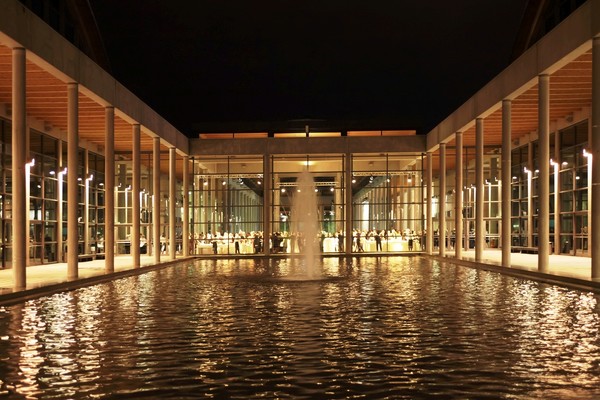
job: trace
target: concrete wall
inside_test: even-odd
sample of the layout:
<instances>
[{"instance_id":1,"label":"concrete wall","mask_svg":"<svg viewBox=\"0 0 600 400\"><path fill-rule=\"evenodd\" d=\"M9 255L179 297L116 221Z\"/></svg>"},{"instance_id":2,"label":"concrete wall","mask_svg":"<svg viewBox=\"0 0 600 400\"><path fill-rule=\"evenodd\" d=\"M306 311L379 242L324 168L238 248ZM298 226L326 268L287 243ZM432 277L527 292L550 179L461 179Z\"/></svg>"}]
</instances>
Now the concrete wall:
<instances>
[{"instance_id":1,"label":"concrete wall","mask_svg":"<svg viewBox=\"0 0 600 400\"><path fill-rule=\"evenodd\" d=\"M426 136L421 135L413 136L396 136L352 137L300 138L271 138L249 139L190 139L190 155L194 156L211 155L260 155L266 152L270 154L332 154L355 153L386 153L390 152L421 153L425 151Z\"/></svg>"}]
</instances>

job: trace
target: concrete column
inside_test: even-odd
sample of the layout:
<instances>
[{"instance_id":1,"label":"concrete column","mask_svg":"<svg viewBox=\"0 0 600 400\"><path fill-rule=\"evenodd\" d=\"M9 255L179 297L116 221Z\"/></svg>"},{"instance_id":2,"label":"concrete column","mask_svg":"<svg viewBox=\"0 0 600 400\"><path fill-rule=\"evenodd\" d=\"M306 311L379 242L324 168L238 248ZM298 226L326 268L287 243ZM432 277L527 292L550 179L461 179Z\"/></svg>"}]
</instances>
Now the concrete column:
<instances>
[{"instance_id":1,"label":"concrete column","mask_svg":"<svg viewBox=\"0 0 600 400\"><path fill-rule=\"evenodd\" d=\"M83 237L83 253L86 254L90 252L90 245L89 222L89 200L91 184L90 176L89 171L89 151L85 148L83 154L84 158L83 163L84 161L84 176L82 177L82 181L84 185L84 197L83 199L84 207L83 224L84 222Z\"/></svg>"},{"instance_id":2,"label":"concrete column","mask_svg":"<svg viewBox=\"0 0 600 400\"><path fill-rule=\"evenodd\" d=\"M596 37L593 41L592 80L592 130L591 135L592 151L592 157L587 161L592 163L592 170L591 225L591 277L595 280L600 280L600 234L596 234L600 229L600 38Z\"/></svg>"},{"instance_id":3,"label":"concrete column","mask_svg":"<svg viewBox=\"0 0 600 400\"><path fill-rule=\"evenodd\" d=\"M189 226L190 222L189 188L189 156L183 156L183 205L182 228L182 250L184 256L189 256L190 254L189 238L190 232Z\"/></svg>"},{"instance_id":4,"label":"concrete column","mask_svg":"<svg viewBox=\"0 0 600 400\"><path fill-rule=\"evenodd\" d=\"M263 156L263 175L264 179L263 209L263 234L264 254L269 256L270 252L269 239L271 235L271 213L272 203L271 205L272 191L271 160L270 154L266 153Z\"/></svg>"},{"instance_id":5,"label":"concrete column","mask_svg":"<svg viewBox=\"0 0 600 400\"><path fill-rule=\"evenodd\" d=\"M153 137L153 174L152 172L153 180L153 203L152 220L153 242L154 262L159 264L161 255L160 248L161 222L160 207L161 198L160 181L160 137Z\"/></svg>"},{"instance_id":6,"label":"concrete column","mask_svg":"<svg viewBox=\"0 0 600 400\"><path fill-rule=\"evenodd\" d=\"M560 199L560 189L561 185L560 168L560 136L557 131L554 136L554 152L551 156L555 165L549 166L555 174L554 177L554 194L553 198L554 204L554 254L560 254L560 236L561 232L560 215L561 210ZM591 194L588 190L588 204L591 204ZM591 177L588 175L588 182L592 182ZM588 224L591 220L590 215L588 215ZM591 143L590 139L587 143ZM588 189L592 186L588 185ZM588 207L588 213L590 208Z\"/></svg>"},{"instance_id":7,"label":"concrete column","mask_svg":"<svg viewBox=\"0 0 600 400\"><path fill-rule=\"evenodd\" d=\"M550 108L549 75L539 75L539 125L538 129L539 135L539 173L538 178L539 192L538 190L539 198L538 231L538 271L543 272L548 272L549 268L549 161L550 157L549 150L549 114Z\"/></svg>"},{"instance_id":8,"label":"concrete column","mask_svg":"<svg viewBox=\"0 0 600 400\"><path fill-rule=\"evenodd\" d=\"M456 150L455 171L455 241L456 239L455 248L455 257L459 260L462 256L463 218L462 212L463 208L463 132L456 132L455 137Z\"/></svg>"},{"instance_id":9,"label":"concrete column","mask_svg":"<svg viewBox=\"0 0 600 400\"><path fill-rule=\"evenodd\" d=\"M68 91L67 130L68 142L67 154L68 158L67 163L68 168L67 179L68 190L67 195L68 208L67 235L67 276L69 280L78 279L78 206L78 146L78 83L70 82L67 87Z\"/></svg>"},{"instance_id":10,"label":"concrete column","mask_svg":"<svg viewBox=\"0 0 600 400\"><path fill-rule=\"evenodd\" d=\"M484 140L483 118L476 118L476 169L475 173L476 177L475 188L475 206L476 210L475 233L475 261L481 262L485 243L485 236L486 232L484 218L484 200L485 196L484 191L484 177L483 166L484 148L483 144Z\"/></svg>"},{"instance_id":11,"label":"concrete column","mask_svg":"<svg viewBox=\"0 0 600 400\"><path fill-rule=\"evenodd\" d=\"M433 181L432 174L433 168L432 164L433 160L433 153L428 151L427 154L426 184L426 197L425 201L426 205L426 253L432 256L433 252L433 236L434 232L433 228L432 207L433 185Z\"/></svg>"},{"instance_id":12,"label":"concrete column","mask_svg":"<svg viewBox=\"0 0 600 400\"><path fill-rule=\"evenodd\" d=\"M176 147L170 147L169 150L169 211L168 209L169 217L169 244L170 260L176 260L176 214L175 216L176 208Z\"/></svg>"},{"instance_id":13,"label":"concrete column","mask_svg":"<svg viewBox=\"0 0 600 400\"><path fill-rule=\"evenodd\" d=\"M15 48L12 52L12 174L12 262L14 285L15 289L26 289L26 268L28 260L27 246L29 242L26 207L29 201L26 195L26 156L27 152L26 143L27 128L26 121L26 50L22 48Z\"/></svg>"},{"instance_id":14,"label":"concrete column","mask_svg":"<svg viewBox=\"0 0 600 400\"><path fill-rule=\"evenodd\" d=\"M132 124L132 191L132 225L130 245L133 265L134 268L140 268L140 217L141 213L140 200L140 180L141 172L140 149L140 124Z\"/></svg>"},{"instance_id":15,"label":"concrete column","mask_svg":"<svg viewBox=\"0 0 600 400\"><path fill-rule=\"evenodd\" d=\"M511 268L511 224L511 189L512 184L511 169L511 157L512 113L512 100L503 100L502 105L502 148L501 159L502 209L502 236L501 240L502 250L502 267Z\"/></svg>"},{"instance_id":16,"label":"concrete column","mask_svg":"<svg viewBox=\"0 0 600 400\"><path fill-rule=\"evenodd\" d=\"M352 252L353 236L352 237L353 215L352 174L352 153L346 153L345 158L345 199L344 214L345 218L344 247L344 253L349 256Z\"/></svg>"},{"instance_id":17,"label":"concrete column","mask_svg":"<svg viewBox=\"0 0 600 400\"><path fill-rule=\"evenodd\" d=\"M528 168L529 172L526 173L527 185L527 246L533 246L533 213L532 186L533 156L533 145L531 141L527 144L528 148Z\"/></svg>"},{"instance_id":18,"label":"concrete column","mask_svg":"<svg viewBox=\"0 0 600 400\"><path fill-rule=\"evenodd\" d=\"M439 255L443 257L445 256L446 244L446 220L445 216L446 212L446 143L440 143L440 157L439 180L440 184L439 189L439 225L438 223L439 231Z\"/></svg>"},{"instance_id":19,"label":"concrete column","mask_svg":"<svg viewBox=\"0 0 600 400\"><path fill-rule=\"evenodd\" d=\"M105 108L105 195L105 234L104 241L105 263L105 272L108 273L114 272L114 258L115 238L114 231L115 209L115 194L114 189L115 185L114 142L114 107L109 106Z\"/></svg>"}]
</instances>

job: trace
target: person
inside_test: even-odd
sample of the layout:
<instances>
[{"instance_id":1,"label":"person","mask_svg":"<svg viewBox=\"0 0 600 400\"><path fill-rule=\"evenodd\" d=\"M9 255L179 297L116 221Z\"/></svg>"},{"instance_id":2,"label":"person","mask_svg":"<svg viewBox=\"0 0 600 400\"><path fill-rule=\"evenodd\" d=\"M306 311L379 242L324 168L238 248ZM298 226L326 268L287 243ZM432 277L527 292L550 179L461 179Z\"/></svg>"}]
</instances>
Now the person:
<instances>
[{"instance_id":1,"label":"person","mask_svg":"<svg viewBox=\"0 0 600 400\"><path fill-rule=\"evenodd\" d=\"M357 252L364 252L363 246L362 243L360 231L357 231L356 236L356 242Z\"/></svg>"},{"instance_id":2,"label":"person","mask_svg":"<svg viewBox=\"0 0 600 400\"><path fill-rule=\"evenodd\" d=\"M240 239L238 235L236 235L234 241L235 254L240 254Z\"/></svg>"},{"instance_id":3,"label":"person","mask_svg":"<svg viewBox=\"0 0 600 400\"><path fill-rule=\"evenodd\" d=\"M195 254L195 242L194 235L193 235L190 233L188 238L189 242L189 250L190 254Z\"/></svg>"},{"instance_id":4,"label":"person","mask_svg":"<svg viewBox=\"0 0 600 400\"><path fill-rule=\"evenodd\" d=\"M408 241L408 249L409 251L413 251L413 236L411 236L413 235L409 236Z\"/></svg>"},{"instance_id":5,"label":"person","mask_svg":"<svg viewBox=\"0 0 600 400\"><path fill-rule=\"evenodd\" d=\"M344 236L342 231L341 230L338 234L338 250L339 252L343 252L344 250Z\"/></svg>"},{"instance_id":6,"label":"person","mask_svg":"<svg viewBox=\"0 0 600 400\"><path fill-rule=\"evenodd\" d=\"M218 244L216 239L212 241L213 254L218 254Z\"/></svg>"},{"instance_id":7,"label":"person","mask_svg":"<svg viewBox=\"0 0 600 400\"><path fill-rule=\"evenodd\" d=\"M382 249L382 242L380 234L380 232L375 231L374 237L375 236L376 247L376 251L381 251Z\"/></svg>"},{"instance_id":8,"label":"person","mask_svg":"<svg viewBox=\"0 0 600 400\"><path fill-rule=\"evenodd\" d=\"M141 232L140 235L140 254L146 254L147 252L147 241L145 237Z\"/></svg>"},{"instance_id":9,"label":"person","mask_svg":"<svg viewBox=\"0 0 600 400\"><path fill-rule=\"evenodd\" d=\"M261 244L260 237L258 233L256 233L254 237L253 243L254 253L255 254L257 254L261 252Z\"/></svg>"},{"instance_id":10,"label":"person","mask_svg":"<svg viewBox=\"0 0 600 400\"><path fill-rule=\"evenodd\" d=\"M161 254L166 254L166 238L163 232L160 237L160 242Z\"/></svg>"}]
</instances>

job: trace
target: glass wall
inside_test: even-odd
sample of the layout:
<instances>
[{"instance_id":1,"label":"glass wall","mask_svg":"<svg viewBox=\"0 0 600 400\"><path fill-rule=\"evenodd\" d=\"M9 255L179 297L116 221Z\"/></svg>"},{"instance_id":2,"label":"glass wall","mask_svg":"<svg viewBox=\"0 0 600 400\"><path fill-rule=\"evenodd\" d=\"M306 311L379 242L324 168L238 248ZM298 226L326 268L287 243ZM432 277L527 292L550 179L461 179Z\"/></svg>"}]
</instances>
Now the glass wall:
<instances>
[{"instance_id":1,"label":"glass wall","mask_svg":"<svg viewBox=\"0 0 600 400\"><path fill-rule=\"evenodd\" d=\"M115 229L116 254L131 254L131 231L134 218L140 218L140 255L150 254L153 240L151 226L153 220L152 211L153 198L152 181L152 154L148 153L141 156L140 177L140 193L135 194L139 196L140 208L140 215L134 216L132 212L132 203L134 194L132 190L132 177L131 154L117 154L118 159L115 163ZM168 238L168 187L161 186L160 211L160 232ZM175 200L181 206L176 209L179 225L179 232L181 232L181 212L182 198L180 185L177 189L178 196ZM99 242L100 250L104 250L103 241ZM165 247L165 254L169 250ZM103 236L103 231L98 232ZM102 224L99 228L103 228Z\"/></svg>"},{"instance_id":2,"label":"glass wall","mask_svg":"<svg viewBox=\"0 0 600 400\"><path fill-rule=\"evenodd\" d=\"M366 155L356 154L352 160L352 199L354 252L388 252L421 250L424 246L424 217L423 200L425 192L423 177L423 155L400 155L390 154Z\"/></svg>"},{"instance_id":3,"label":"glass wall","mask_svg":"<svg viewBox=\"0 0 600 400\"><path fill-rule=\"evenodd\" d=\"M294 202L300 195L299 176L304 171L309 172L314 183L318 224L316 236L321 253L344 252L346 234L353 235L353 252L387 252L421 250L424 232L424 210L422 205L425 191L422 175L422 155L360 154L351 157L352 215L346 215L346 190L345 155L273 155L268 160L271 173L269 177L263 177L263 157L242 157L232 156L192 159L193 178L190 190L190 247L193 254L250 254L263 253L268 245L271 253L298 253L305 239L303 230L293 228L302 222L294 212ZM270 238L263 237L264 179L270 179ZM351 218L352 232L346 233L346 218Z\"/></svg>"},{"instance_id":4,"label":"glass wall","mask_svg":"<svg viewBox=\"0 0 600 400\"><path fill-rule=\"evenodd\" d=\"M12 267L12 248L11 244L12 240L12 195L12 140L11 123L0 118L0 217L2 234L0 244L0 251L1 269Z\"/></svg>"},{"instance_id":5,"label":"glass wall","mask_svg":"<svg viewBox=\"0 0 600 400\"><path fill-rule=\"evenodd\" d=\"M340 155L323 156L296 155L292 156L272 156L272 222L270 244L273 253L298 253L303 243L312 238L304 237L303 229L295 228L302 226L301 216L294 214L293 204L301 195L301 188L298 184L300 174L304 171L308 172L314 182L314 190L316 195L317 219L317 237L311 240L318 240L320 251L327 253L342 251L344 244L344 213L345 195L344 157Z\"/></svg>"},{"instance_id":6,"label":"glass wall","mask_svg":"<svg viewBox=\"0 0 600 400\"><path fill-rule=\"evenodd\" d=\"M560 254L589 255L588 240L589 205L588 201L590 193L588 189L591 164L589 160L588 154L585 150L588 144L588 123L585 121L560 131Z\"/></svg>"},{"instance_id":7,"label":"glass wall","mask_svg":"<svg viewBox=\"0 0 600 400\"><path fill-rule=\"evenodd\" d=\"M193 175L188 195L190 207L190 248L191 254L245 254L262 253L263 211L264 184L263 179L263 157L243 157L226 156L200 159L191 159Z\"/></svg>"},{"instance_id":8,"label":"glass wall","mask_svg":"<svg viewBox=\"0 0 600 400\"><path fill-rule=\"evenodd\" d=\"M512 246L531 246L528 233L530 229L531 219L529 194L531 186L531 182L532 174L529 163L529 146L525 145L512 151L512 159L511 163L512 169L511 173L512 177L511 188L511 212Z\"/></svg>"},{"instance_id":9,"label":"glass wall","mask_svg":"<svg viewBox=\"0 0 600 400\"><path fill-rule=\"evenodd\" d=\"M28 185L29 195L29 253L30 265L52 262L57 262L58 208L58 184L57 180L58 162L57 158L58 150L58 140L35 131L30 131L30 157L33 161L29 163Z\"/></svg>"}]
</instances>

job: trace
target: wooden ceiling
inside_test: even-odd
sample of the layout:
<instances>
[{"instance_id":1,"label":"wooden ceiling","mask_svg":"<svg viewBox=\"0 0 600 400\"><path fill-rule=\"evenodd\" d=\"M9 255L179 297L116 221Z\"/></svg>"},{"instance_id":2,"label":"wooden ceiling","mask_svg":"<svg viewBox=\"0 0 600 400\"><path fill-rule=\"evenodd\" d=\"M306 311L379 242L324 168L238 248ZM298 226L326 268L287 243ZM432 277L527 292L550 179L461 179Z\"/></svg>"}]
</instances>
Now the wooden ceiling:
<instances>
[{"instance_id":1,"label":"wooden ceiling","mask_svg":"<svg viewBox=\"0 0 600 400\"><path fill-rule=\"evenodd\" d=\"M65 133L67 129L67 84L54 76L29 60L26 62L26 105L28 117L42 121L46 131L54 132L58 131ZM79 97L79 134L80 140L95 144L100 149L104 149L105 113L105 107L80 92ZM12 51L8 48L0 45L0 103L10 105L12 101ZM132 148L132 124L115 114L115 153L130 153ZM142 152L153 152L153 140L151 136L145 133L142 128L140 146ZM168 148L161 144L161 172L167 175L169 170L168 159ZM178 179L181 179L183 160L181 156L177 156L176 167ZM146 157L142 157L142 164L146 164Z\"/></svg>"},{"instance_id":2,"label":"wooden ceiling","mask_svg":"<svg viewBox=\"0 0 600 400\"><path fill-rule=\"evenodd\" d=\"M592 97L592 54L590 50L550 75L550 122L555 121L591 107ZM516 140L538 130L538 85L536 84L512 101L511 118L512 140ZM484 143L487 152L489 147L501 148L502 140L502 110L499 108L483 120L484 134ZM463 147L475 147L475 142L475 124L463 132ZM447 144L446 168L450 170L454 169L455 159L454 139ZM434 157L434 172L439 169L439 157ZM465 158L467 162L474 158L474 156Z\"/></svg>"},{"instance_id":3,"label":"wooden ceiling","mask_svg":"<svg viewBox=\"0 0 600 400\"><path fill-rule=\"evenodd\" d=\"M592 54L590 50L550 75L550 121L557 120L591 107ZM29 117L42 121L48 130L66 132L67 122L67 84L28 60L27 65L27 113ZM538 122L538 88L536 84L514 99L512 105L512 139L516 140L537 130ZM104 148L104 128L105 114L104 107L80 92L79 97L79 138L97 145L100 149ZM9 48L0 46L0 103L11 105L11 73L12 54ZM484 140L486 148L493 147L501 147L502 110L498 109L484 118ZM129 153L132 148L132 124L117 115L115 115L115 153ZM475 128L474 124L463 133L464 147L475 147ZM141 152L152 152L152 137L142 130L141 139ZM447 169L454 169L454 139L447 145ZM168 174L167 148L161 144L161 171ZM177 156L177 176L182 177L182 158ZM439 167L437 153L434 159L434 175ZM142 157L143 164L147 157Z\"/></svg>"}]
</instances>

